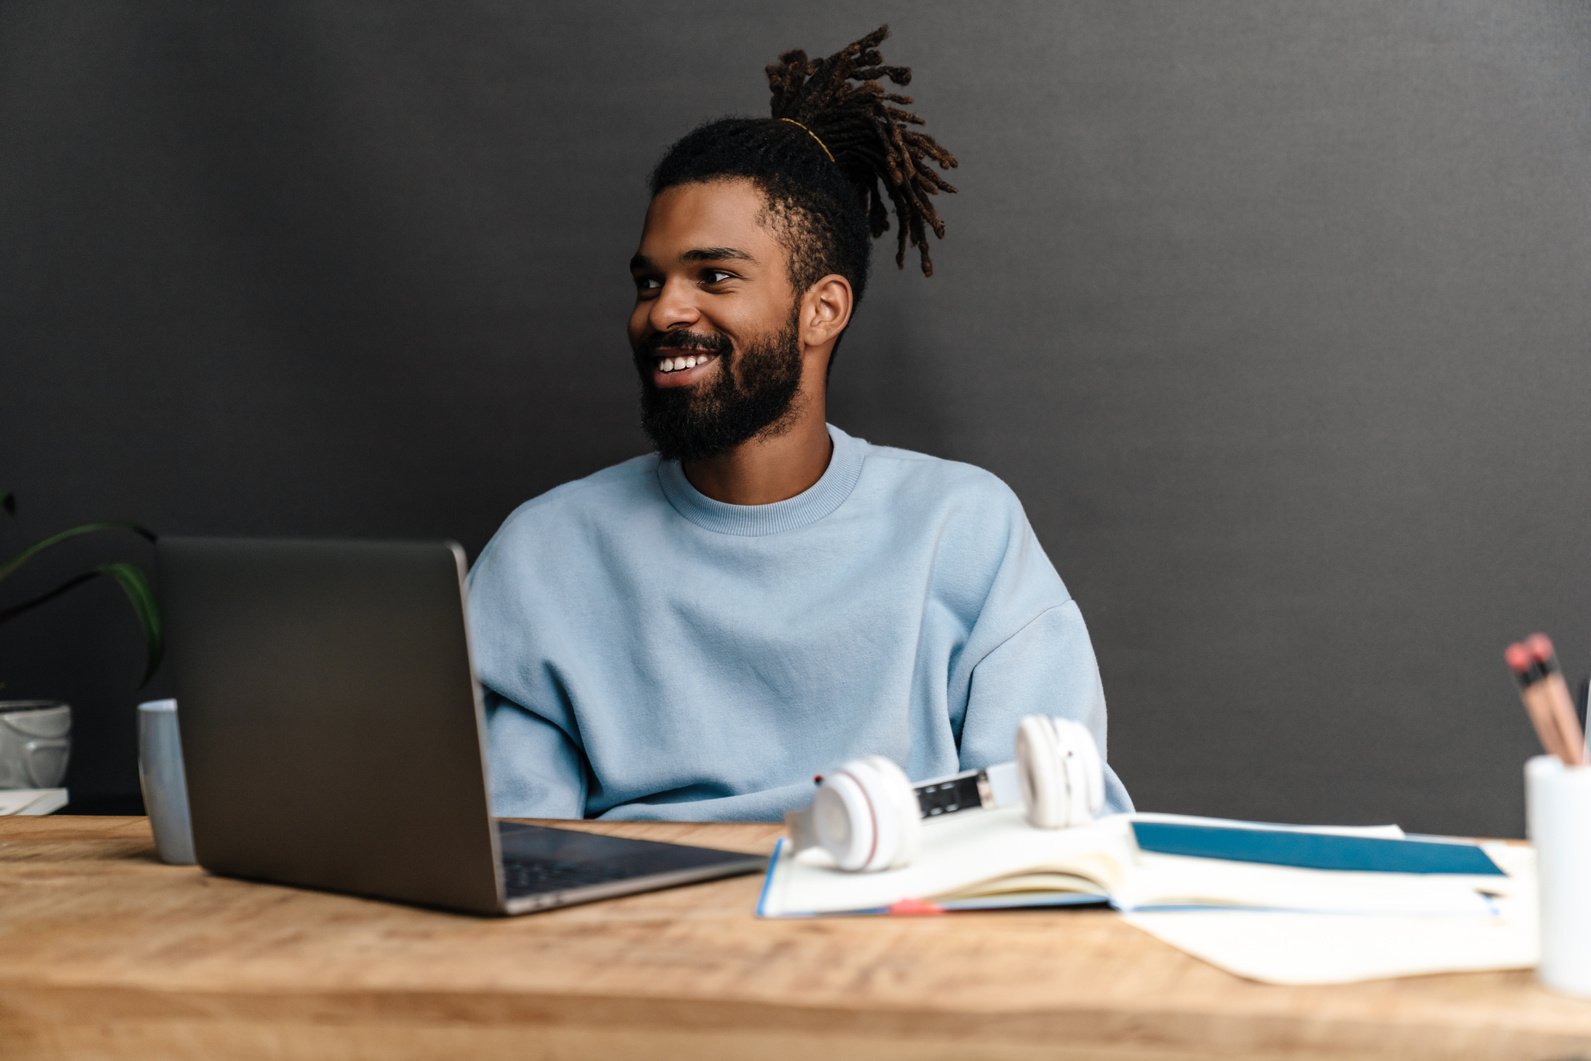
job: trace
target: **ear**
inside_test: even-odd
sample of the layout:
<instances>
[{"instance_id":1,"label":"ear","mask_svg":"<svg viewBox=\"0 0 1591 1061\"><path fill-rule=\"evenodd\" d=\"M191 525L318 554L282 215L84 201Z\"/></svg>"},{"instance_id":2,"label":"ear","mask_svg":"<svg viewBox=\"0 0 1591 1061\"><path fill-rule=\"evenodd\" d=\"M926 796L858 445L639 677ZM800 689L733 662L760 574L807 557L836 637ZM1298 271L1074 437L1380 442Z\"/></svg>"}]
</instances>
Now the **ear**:
<instances>
[{"instance_id":1,"label":"ear","mask_svg":"<svg viewBox=\"0 0 1591 1061\"><path fill-rule=\"evenodd\" d=\"M831 347L849 323L853 304L853 294L849 281L837 274L828 274L808 288L802 299L798 322L798 336L803 349Z\"/></svg>"}]
</instances>

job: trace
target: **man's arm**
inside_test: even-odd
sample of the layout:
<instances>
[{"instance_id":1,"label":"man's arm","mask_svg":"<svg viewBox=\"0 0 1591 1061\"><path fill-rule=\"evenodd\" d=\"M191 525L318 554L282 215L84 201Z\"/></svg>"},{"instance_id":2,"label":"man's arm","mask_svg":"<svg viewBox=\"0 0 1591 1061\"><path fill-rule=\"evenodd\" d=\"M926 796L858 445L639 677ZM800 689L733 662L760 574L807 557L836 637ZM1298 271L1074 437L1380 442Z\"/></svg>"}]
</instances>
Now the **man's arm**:
<instances>
[{"instance_id":1,"label":"man's arm","mask_svg":"<svg viewBox=\"0 0 1591 1061\"><path fill-rule=\"evenodd\" d=\"M529 505L510 517L482 553L468 576L467 610L474 662L483 690L491 813L499 817L583 818L585 814L588 771L571 704L532 647L544 643L545 610L538 608L537 566L522 559L542 554L532 523L516 519Z\"/></svg>"},{"instance_id":2,"label":"man's arm","mask_svg":"<svg viewBox=\"0 0 1591 1061\"><path fill-rule=\"evenodd\" d=\"M961 764L966 770L1012 759L1017 725L1024 714L1042 714L1073 718L1091 732L1102 758L1106 756L1106 706L1096 661L1084 621L1074 600L1043 612L988 654L974 667L960 746ZM1105 813L1131 811L1133 805L1125 788L1107 762L1105 769Z\"/></svg>"},{"instance_id":3,"label":"man's arm","mask_svg":"<svg viewBox=\"0 0 1591 1061\"><path fill-rule=\"evenodd\" d=\"M583 818L587 786L583 753L562 729L487 688L485 702L491 811L496 817L563 818L574 819Z\"/></svg>"},{"instance_id":4,"label":"man's arm","mask_svg":"<svg viewBox=\"0 0 1591 1061\"><path fill-rule=\"evenodd\" d=\"M1097 663L1082 614L1038 541L1016 496L992 475L985 481L978 525L986 534L982 548L989 575L958 666L952 673L953 704L965 681L965 708L958 725L960 763L963 769L979 768L1013 759L1017 726L1024 715L1041 714L1070 718L1084 725L1093 736L1102 759L1106 756L1106 705ZM1132 810L1131 799L1113 770L1106 765L1106 812Z\"/></svg>"}]
</instances>

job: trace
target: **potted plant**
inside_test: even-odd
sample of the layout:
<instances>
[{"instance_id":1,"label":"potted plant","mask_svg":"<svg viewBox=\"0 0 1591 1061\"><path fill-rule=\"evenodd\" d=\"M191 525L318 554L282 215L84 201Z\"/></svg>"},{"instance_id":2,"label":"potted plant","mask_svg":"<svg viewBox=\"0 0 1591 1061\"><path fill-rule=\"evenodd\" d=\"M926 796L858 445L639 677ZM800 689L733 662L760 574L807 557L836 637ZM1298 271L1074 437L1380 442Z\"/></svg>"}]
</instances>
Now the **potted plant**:
<instances>
[{"instance_id":1,"label":"potted plant","mask_svg":"<svg viewBox=\"0 0 1591 1061\"><path fill-rule=\"evenodd\" d=\"M65 773L71 710L64 702L44 700L0 700L0 788L51 788L59 785ZM145 669L140 685L147 683L158 668L163 651L163 629L159 608L148 573L137 564L121 561L95 565L17 603L0 607L0 626L98 577L113 579L129 600L146 637ZM0 588L22 568L63 543L76 538L108 532L132 532L153 543L156 535L139 525L121 521L90 522L69 528L30 544L0 564ZM0 510L10 517L16 514L16 497L9 491L0 491Z\"/></svg>"}]
</instances>

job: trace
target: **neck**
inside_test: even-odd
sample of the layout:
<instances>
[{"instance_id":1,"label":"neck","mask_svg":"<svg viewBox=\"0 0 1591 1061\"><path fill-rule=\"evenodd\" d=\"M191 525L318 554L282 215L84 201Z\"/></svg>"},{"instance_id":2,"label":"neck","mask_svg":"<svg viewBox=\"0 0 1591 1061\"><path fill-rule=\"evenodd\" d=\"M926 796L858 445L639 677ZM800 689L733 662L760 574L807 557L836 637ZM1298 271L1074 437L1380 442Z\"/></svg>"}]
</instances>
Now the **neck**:
<instances>
[{"instance_id":1,"label":"neck","mask_svg":"<svg viewBox=\"0 0 1591 1061\"><path fill-rule=\"evenodd\" d=\"M683 463L683 470L691 485L707 497L730 504L745 505L768 504L794 497L812 487L823 476L832 455L832 442L827 432L825 405L820 394L815 401L805 401L793 424L775 434L764 433L717 457Z\"/></svg>"}]
</instances>

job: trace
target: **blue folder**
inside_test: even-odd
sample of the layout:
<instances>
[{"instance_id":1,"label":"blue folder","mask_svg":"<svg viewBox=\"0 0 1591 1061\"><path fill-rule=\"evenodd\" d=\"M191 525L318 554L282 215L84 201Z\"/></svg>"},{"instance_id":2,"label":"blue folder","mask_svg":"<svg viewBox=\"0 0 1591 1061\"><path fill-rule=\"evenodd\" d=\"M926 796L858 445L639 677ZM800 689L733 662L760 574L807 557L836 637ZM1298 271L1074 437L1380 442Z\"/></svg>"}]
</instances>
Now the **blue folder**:
<instances>
[{"instance_id":1,"label":"blue folder","mask_svg":"<svg viewBox=\"0 0 1591 1061\"><path fill-rule=\"evenodd\" d=\"M1478 846L1472 844L1230 827L1134 821L1132 826L1139 849L1145 852L1269 864L1319 870L1421 874L1506 875Z\"/></svg>"}]
</instances>

